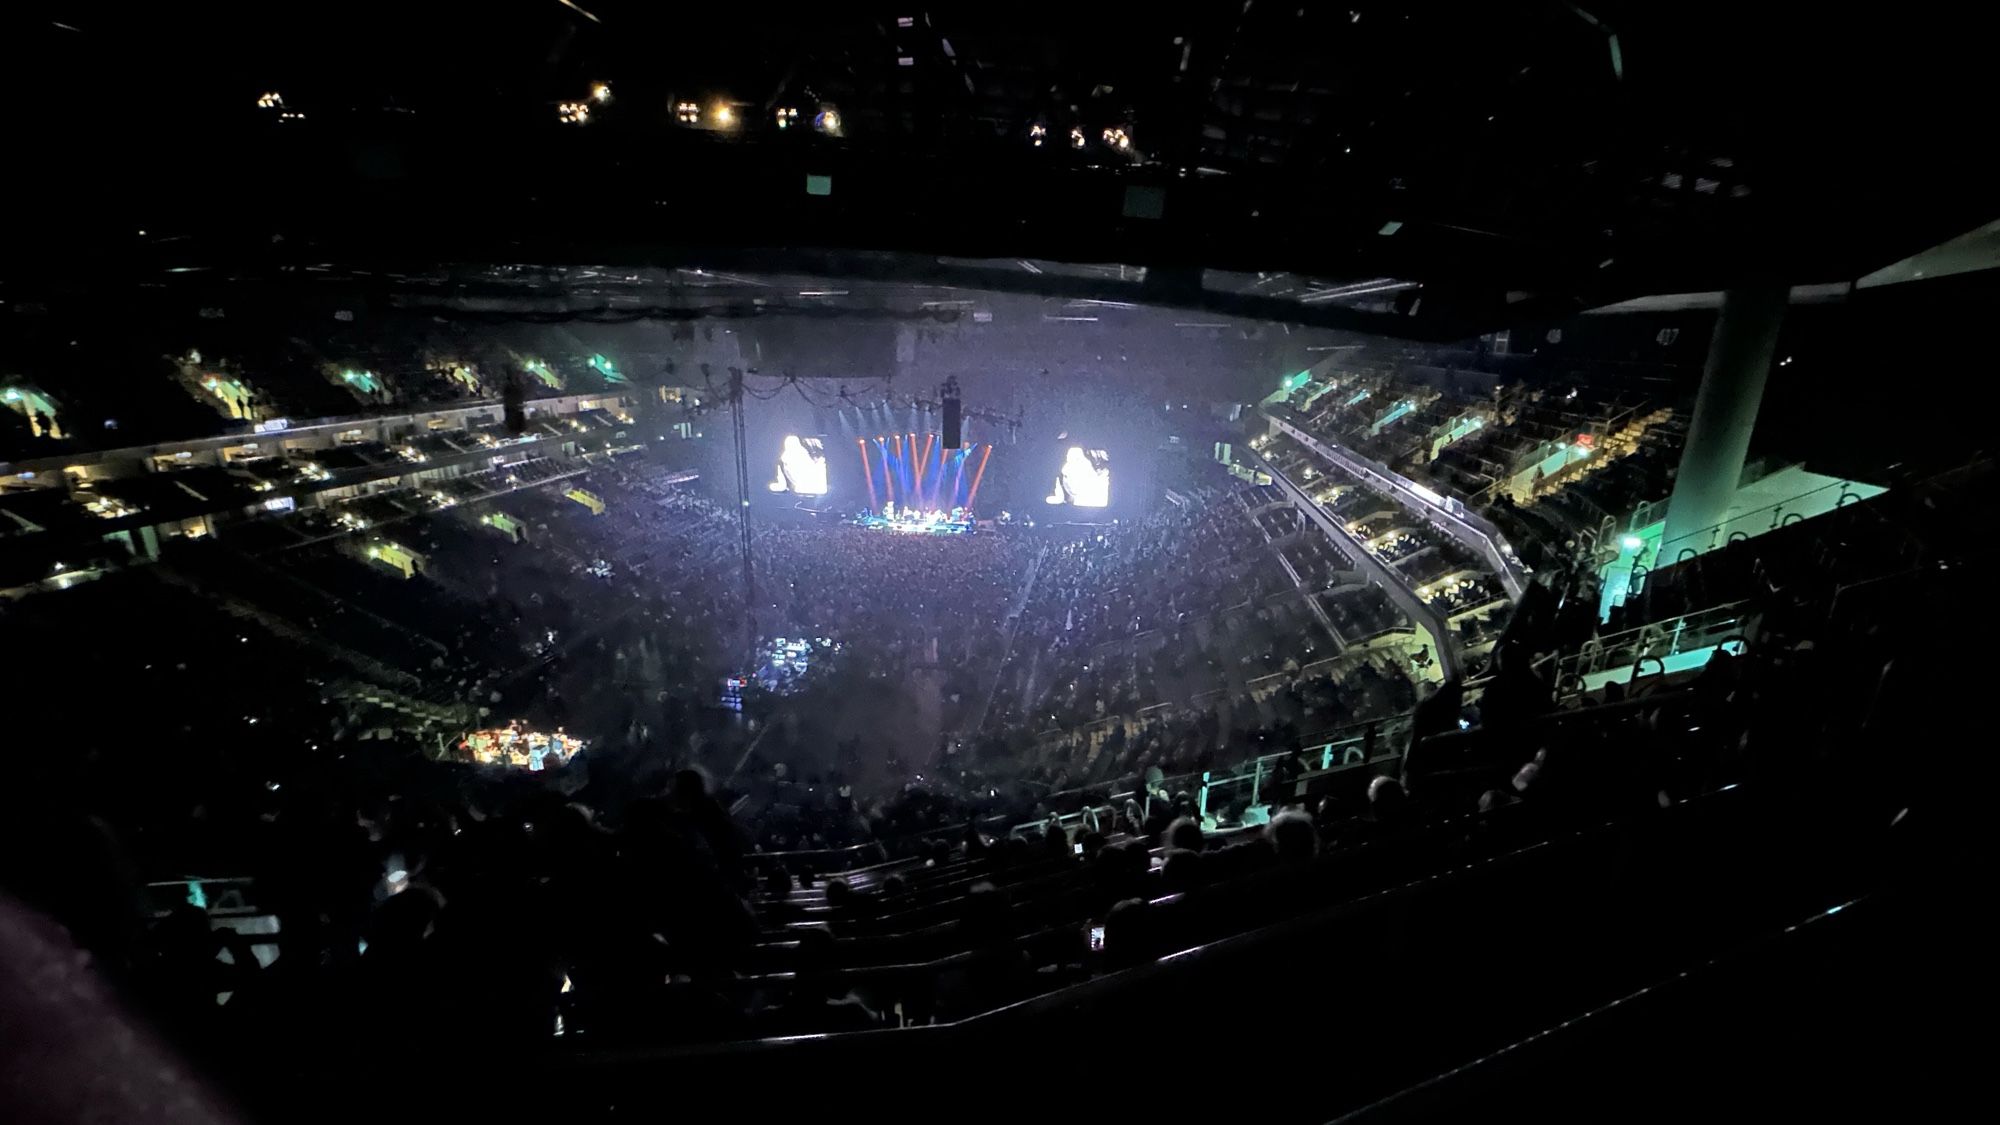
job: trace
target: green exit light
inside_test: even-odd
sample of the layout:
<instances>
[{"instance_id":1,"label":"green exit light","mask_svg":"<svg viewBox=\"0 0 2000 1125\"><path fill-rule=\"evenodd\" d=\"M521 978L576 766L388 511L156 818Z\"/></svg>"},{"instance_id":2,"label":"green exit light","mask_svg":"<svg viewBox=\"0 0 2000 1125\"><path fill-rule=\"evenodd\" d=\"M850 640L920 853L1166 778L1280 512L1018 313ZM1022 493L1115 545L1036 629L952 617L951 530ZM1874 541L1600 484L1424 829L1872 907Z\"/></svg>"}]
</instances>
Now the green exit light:
<instances>
[{"instance_id":1,"label":"green exit light","mask_svg":"<svg viewBox=\"0 0 2000 1125\"><path fill-rule=\"evenodd\" d=\"M808 195L821 196L830 196L832 191L832 180L830 175L806 174L805 190Z\"/></svg>"}]
</instances>

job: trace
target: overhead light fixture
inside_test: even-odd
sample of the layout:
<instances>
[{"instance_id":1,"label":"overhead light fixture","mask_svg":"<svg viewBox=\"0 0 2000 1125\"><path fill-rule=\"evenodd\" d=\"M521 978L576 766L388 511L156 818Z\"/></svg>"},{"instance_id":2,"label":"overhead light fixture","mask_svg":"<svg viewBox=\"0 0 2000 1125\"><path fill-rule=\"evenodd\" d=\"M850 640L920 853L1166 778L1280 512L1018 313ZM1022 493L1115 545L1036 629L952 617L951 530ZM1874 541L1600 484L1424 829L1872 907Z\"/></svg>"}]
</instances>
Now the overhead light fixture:
<instances>
[{"instance_id":1,"label":"overhead light fixture","mask_svg":"<svg viewBox=\"0 0 2000 1125\"><path fill-rule=\"evenodd\" d=\"M607 83L598 82L592 84L590 90L591 99L599 103L607 103L611 97L611 89Z\"/></svg>"},{"instance_id":2,"label":"overhead light fixture","mask_svg":"<svg viewBox=\"0 0 2000 1125\"><path fill-rule=\"evenodd\" d=\"M712 109L712 119L717 126L725 128L732 127L735 123L735 112L728 104L719 103Z\"/></svg>"}]
</instances>

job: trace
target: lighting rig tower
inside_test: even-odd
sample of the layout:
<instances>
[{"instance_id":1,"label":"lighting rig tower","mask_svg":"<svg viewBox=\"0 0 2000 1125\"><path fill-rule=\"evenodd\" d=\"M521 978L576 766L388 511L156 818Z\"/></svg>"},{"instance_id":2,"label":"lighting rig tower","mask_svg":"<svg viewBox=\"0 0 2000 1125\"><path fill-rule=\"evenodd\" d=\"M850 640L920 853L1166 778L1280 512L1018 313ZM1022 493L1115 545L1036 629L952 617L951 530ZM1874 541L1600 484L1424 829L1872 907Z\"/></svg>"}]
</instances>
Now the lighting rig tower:
<instances>
[{"instance_id":1,"label":"lighting rig tower","mask_svg":"<svg viewBox=\"0 0 2000 1125\"><path fill-rule=\"evenodd\" d=\"M743 586L745 601L745 618L744 623L746 652L754 652L757 641L755 614L756 597L750 512L749 474L747 467L747 445L743 408L744 383L742 369L731 367L729 371L728 395L730 404L737 484L737 518L739 530Z\"/></svg>"}]
</instances>

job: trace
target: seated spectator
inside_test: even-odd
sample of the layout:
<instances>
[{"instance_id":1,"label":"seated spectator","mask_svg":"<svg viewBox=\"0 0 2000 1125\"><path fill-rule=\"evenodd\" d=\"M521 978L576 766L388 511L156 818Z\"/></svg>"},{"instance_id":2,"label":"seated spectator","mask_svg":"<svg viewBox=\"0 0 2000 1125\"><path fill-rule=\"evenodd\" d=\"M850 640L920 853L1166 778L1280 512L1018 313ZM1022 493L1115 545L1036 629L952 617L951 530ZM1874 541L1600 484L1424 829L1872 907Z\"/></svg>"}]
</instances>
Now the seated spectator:
<instances>
[{"instance_id":1,"label":"seated spectator","mask_svg":"<svg viewBox=\"0 0 2000 1125\"><path fill-rule=\"evenodd\" d=\"M1017 997L1028 984L1031 970L1026 951L1015 944L1008 895L991 882L981 881L968 890L957 925L971 956L963 964L940 974L936 991L938 1011L943 1018L956 1018L991 1009Z\"/></svg>"},{"instance_id":2,"label":"seated spectator","mask_svg":"<svg viewBox=\"0 0 2000 1125\"><path fill-rule=\"evenodd\" d=\"M1367 808L1361 815L1348 823L1341 835L1340 841L1343 845L1381 842L1403 838L1421 826L1410 808L1404 788L1397 778L1378 776L1371 780L1367 792Z\"/></svg>"},{"instance_id":3,"label":"seated spectator","mask_svg":"<svg viewBox=\"0 0 2000 1125\"><path fill-rule=\"evenodd\" d=\"M835 938L824 930L801 931L797 970L790 993L782 1004L763 1011L758 1025L768 1035L791 1035L860 1030L880 1026L882 1019L858 994L841 983L833 971Z\"/></svg>"},{"instance_id":4,"label":"seated spectator","mask_svg":"<svg viewBox=\"0 0 2000 1125\"><path fill-rule=\"evenodd\" d=\"M1128 898L1115 904L1106 916L1104 950L1107 962L1115 968L1129 967L1153 960L1157 955L1149 903L1144 898Z\"/></svg>"},{"instance_id":5,"label":"seated spectator","mask_svg":"<svg viewBox=\"0 0 2000 1125\"><path fill-rule=\"evenodd\" d=\"M1203 882L1203 853L1181 848L1170 848L1164 857L1161 869L1162 890L1170 894L1184 893L1200 887Z\"/></svg>"},{"instance_id":6,"label":"seated spectator","mask_svg":"<svg viewBox=\"0 0 2000 1125\"><path fill-rule=\"evenodd\" d=\"M1279 813L1266 827L1266 835L1274 847L1279 861L1288 866L1308 862L1317 855L1319 848L1319 836L1311 818L1299 809L1288 809Z\"/></svg>"}]
</instances>

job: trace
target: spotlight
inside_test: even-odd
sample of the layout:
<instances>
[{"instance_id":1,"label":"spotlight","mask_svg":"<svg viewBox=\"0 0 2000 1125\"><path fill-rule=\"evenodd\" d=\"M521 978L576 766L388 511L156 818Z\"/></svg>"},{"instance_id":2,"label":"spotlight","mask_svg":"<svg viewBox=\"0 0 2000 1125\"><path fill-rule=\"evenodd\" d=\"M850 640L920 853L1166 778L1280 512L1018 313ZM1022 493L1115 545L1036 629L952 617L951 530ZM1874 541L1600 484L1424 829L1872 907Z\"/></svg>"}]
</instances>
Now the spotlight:
<instances>
[{"instance_id":1,"label":"spotlight","mask_svg":"<svg viewBox=\"0 0 2000 1125\"><path fill-rule=\"evenodd\" d=\"M1031 143L1035 148L1043 145L1047 131L1046 126L1040 123L1030 125L1029 134Z\"/></svg>"},{"instance_id":2,"label":"spotlight","mask_svg":"<svg viewBox=\"0 0 2000 1125\"><path fill-rule=\"evenodd\" d=\"M798 113L797 109L792 107L780 107L775 110L776 124L779 129L787 129L796 124Z\"/></svg>"},{"instance_id":3,"label":"spotlight","mask_svg":"<svg viewBox=\"0 0 2000 1125\"><path fill-rule=\"evenodd\" d=\"M1072 149L1081 149L1085 144L1085 136L1081 126L1070 129L1070 141Z\"/></svg>"},{"instance_id":4,"label":"spotlight","mask_svg":"<svg viewBox=\"0 0 2000 1125\"><path fill-rule=\"evenodd\" d=\"M264 93L259 96L256 103L259 108L270 109L283 107L283 97L278 93L274 91Z\"/></svg>"},{"instance_id":5,"label":"spotlight","mask_svg":"<svg viewBox=\"0 0 2000 1125\"><path fill-rule=\"evenodd\" d=\"M712 109L712 118L717 127L730 128L735 124L735 112L729 105L719 103Z\"/></svg>"},{"instance_id":6,"label":"spotlight","mask_svg":"<svg viewBox=\"0 0 2000 1125\"><path fill-rule=\"evenodd\" d=\"M607 103L611 97L611 89L607 83L598 82L591 85L590 92L591 99L599 103Z\"/></svg>"},{"instance_id":7,"label":"spotlight","mask_svg":"<svg viewBox=\"0 0 2000 1125\"><path fill-rule=\"evenodd\" d=\"M824 134L832 136L839 136L842 132L842 120L837 110L830 107L822 109L816 116L814 120L815 127Z\"/></svg>"},{"instance_id":8,"label":"spotlight","mask_svg":"<svg viewBox=\"0 0 2000 1125\"><path fill-rule=\"evenodd\" d=\"M675 108L676 118L679 123L693 125L699 123L700 109L697 103L687 101L677 102Z\"/></svg>"}]
</instances>

